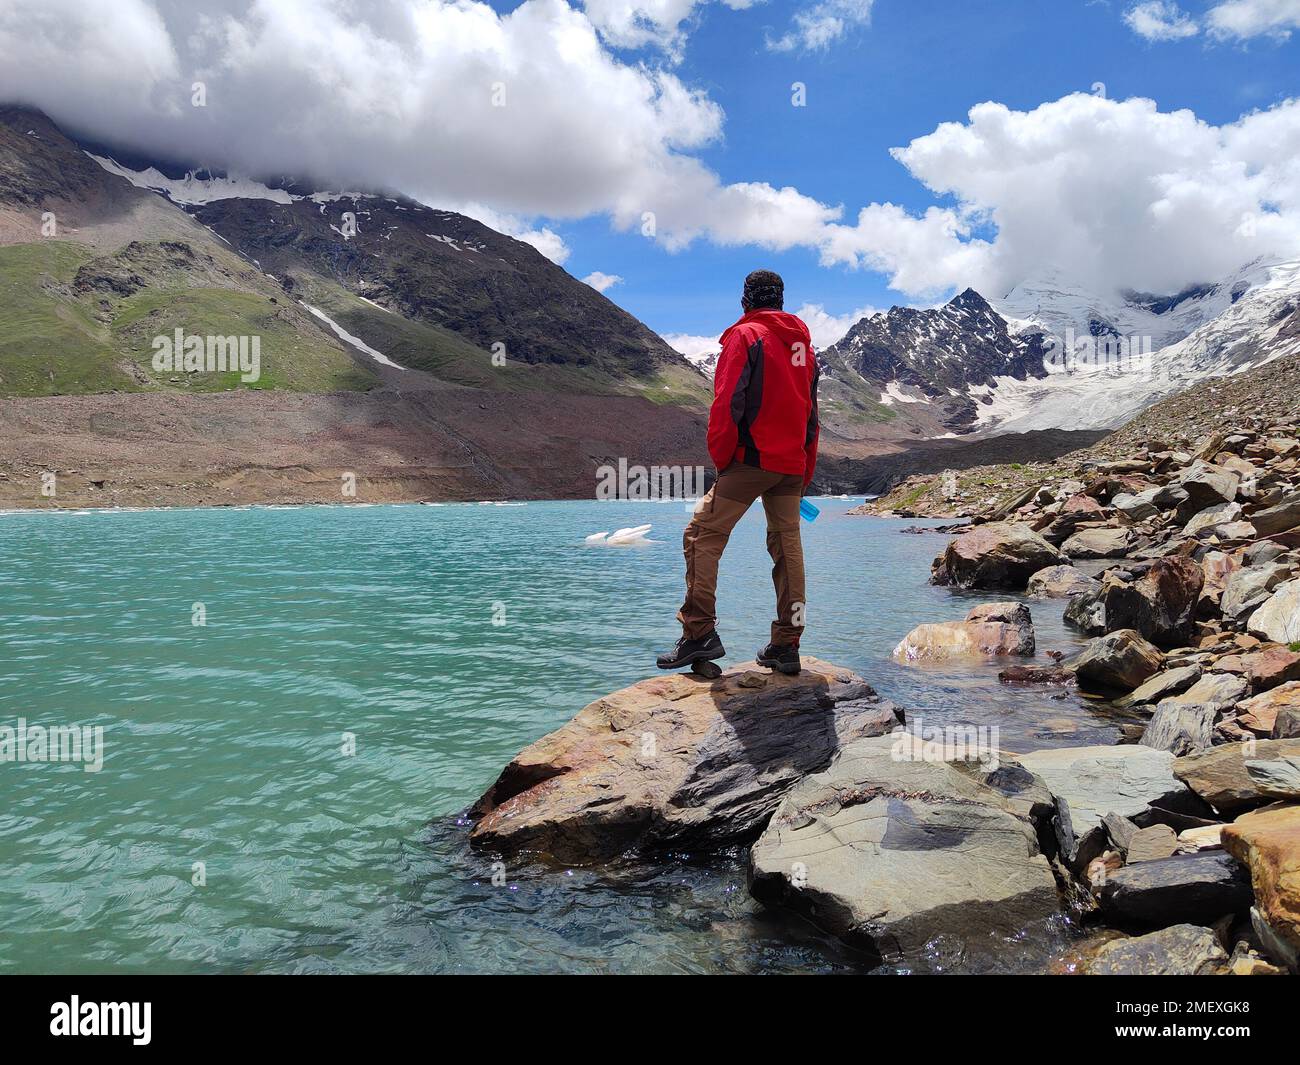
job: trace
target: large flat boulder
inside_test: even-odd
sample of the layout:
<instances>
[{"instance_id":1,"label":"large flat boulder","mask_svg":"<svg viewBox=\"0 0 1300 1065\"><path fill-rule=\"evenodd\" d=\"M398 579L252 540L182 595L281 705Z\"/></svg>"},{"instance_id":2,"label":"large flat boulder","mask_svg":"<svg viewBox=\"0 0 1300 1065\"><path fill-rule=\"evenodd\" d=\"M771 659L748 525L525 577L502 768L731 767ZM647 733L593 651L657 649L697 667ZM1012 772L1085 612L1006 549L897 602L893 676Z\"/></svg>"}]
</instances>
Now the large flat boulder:
<instances>
[{"instance_id":1,"label":"large flat boulder","mask_svg":"<svg viewBox=\"0 0 1300 1065\"><path fill-rule=\"evenodd\" d=\"M980 656L1027 656L1035 653L1035 634L1029 609L1021 603L993 603L972 608L964 620L917 625L894 649L893 657L903 662L940 661L952 658Z\"/></svg>"},{"instance_id":2,"label":"large flat boulder","mask_svg":"<svg viewBox=\"0 0 1300 1065\"><path fill-rule=\"evenodd\" d=\"M1101 907L1108 919L1118 924L1132 926L1161 927L1183 923L1209 924L1227 915L1248 913L1253 900L1250 878L1245 868L1230 855L1221 851L1205 851L1128 865L1110 874L1101 886L1098 896Z\"/></svg>"},{"instance_id":3,"label":"large flat boulder","mask_svg":"<svg viewBox=\"0 0 1300 1065\"><path fill-rule=\"evenodd\" d=\"M627 851L726 846L756 837L788 789L805 774L826 768L843 743L891 731L903 715L853 672L805 656L801 675L784 677L744 662L711 683L689 674L665 675L641 682L592 702L567 724L519 753L473 808L472 844L505 855L521 854L573 864L601 861Z\"/></svg>"},{"instance_id":4,"label":"large flat boulder","mask_svg":"<svg viewBox=\"0 0 1300 1065\"><path fill-rule=\"evenodd\" d=\"M1065 563L1065 559L1055 547L1023 523L991 523L976 527L952 540L932 565L931 583L978 589L1000 589L1023 590L1034 573L1045 567Z\"/></svg>"},{"instance_id":5,"label":"large flat boulder","mask_svg":"<svg viewBox=\"0 0 1300 1065\"><path fill-rule=\"evenodd\" d=\"M1153 676L1133 690L1130 694L1115 701L1117 706L1124 708L1146 704L1158 703L1163 699L1184 692L1201 677L1201 668L1194 663L1165 670Z\"/></svg>"},{"instance_id":6,"label":"large flat boulder","mask_svg":"<svg viewBox=\"0 0 1300 1065\"><path fill-rule=\"evenodd\" d=\"M928 760L920 740L901 734L849 744L826 771L813 774L791 789L751 852L751 893L762 902L791 907L836 936L881 958L912 953L936 935L951 936L964 944L993 935L1018 934L1027 925L1059 911L1056 886L1048 861L1039 851L1035 821L1051 809L1051 796L1031 774L1010 761L991 769L978 763Z\"/></svg>"},{"instance_id":7,"label":"large flat boulder","mask_svg":"<svg viewBox=\"0 0 1300 1065\"><path fill-rule=\"evenodd\" d=\"M1277 805L1242 815L1223 830L1223 842L1227 851L1248 867L1253 885L1258 913L1276 938L1290 948L1279 952L1281 960L1293 965L1300 952L1300 805Z\"/></svg>"},{"instance_id":8,"label":"large flat boulder","mask_svg":"<svg viewBox=\"0 0 1300 1065\"><path fill-rule=\"evenodd\" d=\"M1154 807L1179 805L1187 790L1173 774L1174 756L1169 752L1138 745L1126 746L1089 746L1036 751L1018 757L1019 764L1042 780L1054 797L1056 810L1052 822L1063 859L1078 871L1105 848L1108 836L1102 820L1112 813L1124 818L1142 818Z\"/></svg>"},{"instance_id":9,"label":"large flat boulder","mask_svg":"<svg viewBox=\"0 0 1300 1065\"><path fill-rule=\"evenodd\" d=\"M1258 772L1251 773L1251 763L1300 758L1300 739L1252 740L1248 742L1228 743L1177 759L1173 767L1174 774L1199 796L1223 814L1233 814L1264 804L1274 797L1266 789L1266 784Z\"/></svg>"},{"instance_id":10,"label":"large flat boulder","mask_svg":"<svg viewBox=\"0 0 1300 1065\"><path fill-rule=\"evenodd\" d=\"M1088 975L1174 976L1213 975L1221 973L1228 962L1228 956L1210 929L1191 924L1178 924L1145 935L1111 941L1098 948L1082 969Z\"/></svg>"}]
</instances>

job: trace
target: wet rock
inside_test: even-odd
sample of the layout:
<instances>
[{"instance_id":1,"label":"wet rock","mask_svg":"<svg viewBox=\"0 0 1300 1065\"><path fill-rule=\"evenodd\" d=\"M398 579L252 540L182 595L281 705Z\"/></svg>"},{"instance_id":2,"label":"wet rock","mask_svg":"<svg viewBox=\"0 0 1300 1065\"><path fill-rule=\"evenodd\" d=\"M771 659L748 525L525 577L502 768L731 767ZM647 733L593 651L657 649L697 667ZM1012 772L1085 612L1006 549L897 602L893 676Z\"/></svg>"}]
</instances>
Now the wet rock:
<instances>
[{"instance_id":1,"label":"wet rock","mask_svg":"<svg viewBox=\"0 0 1300 1065\"><path fill-rule=\"evenodd\" d=\"M1102 819L1109 814L1130 818L1147 815L1153 805L1176 804L1187 790L1173 775L1174 757L1168 752L1136 746L1091 746L1039 751L1019 756L1019 763L1042 780L1057 802L1052 824L1063 857L1074 870L1080 870L1104 849L1107 836Z\"/></svg>"},{"instance_id":2,"label":"wet rock","mask_svg":"<svg viewBox=\"0 0 1300 1065\"><path fill-rule=\"evenodd\" d=\"M1011 666L998 672L998 679L1003 684L1046 685L1066 687L1075 685L1075 678L1072 670L1061 666Z\"/></svg>"},{"instance_id":3,"label":"wet rock","mask_svg":"<svg viewBox=\"0 0 1300 1065\"><path fill-rule=\"evenodd\" d=\"M1027 656L1035 653L1035 638L1030 611L1023 603L995 603L977 607L971 610L963 621L921 624L911 631L893 650L893 657L903 662L940 661L956 657L983 656Z\"/></svg>"},{"instance_id":4,"label":"wet rock","mask_svg":"<svg viewBox=\"0 0 1300 1065\"><path fill-rule=\"evenodd\" d=\"M962 942L994 933L1010 934L1059 910L1056 888L1048 861L1039 851L1033 818L1050 810L1050 797L1039 781L1011 762L991 772L974 763L924 761L912 739L898 736L858 741L846 746L828 769L811 775L792 788L751 851L750 893L765 904L789 906L835 936L882 958L916 950L938 935Z\"/></svg>"},{"instance_id":5,"label":"wet rock","mask_svg":"<svg viewBox=\"0 0 1300 1065\"><path fill-rule=\"evenodd\" d=\"M569 863L597 862L630 850L724 846L754 838L789 788L805 774L825 768L844 742L888 732L901 720L901 713L852 672L806 656L800 676L761 673L752 661L733 668L711 683L685 673L656 677L596 700L560 729L537 741L517 755L470 812L476 820L470 839L475 846L508 855L524 854Z\"/></svg>"},{"instance_id":6,"label":"wet rock","mask_svg":"<svg viewBox=\"0 0 1300 1065\"><path fill-rule=\"evenodd\" d=\"M1159 671L1163 663L1163 654L1132 629L1121 629L1091 640L1074 664L1077 679L1080 686L1092 691L1131 691Z\"/></svg>"},{"instance_id":7,"label":"wet rock","mask_svg":"<svg viewBox=\"0 0 1300 1065\"><path fill-rule=\"evenodd\" d=\"M1028 581L1027 594L1034 598L1069 598L1084 592L1101 588L1100 582L1084 574L1075 567L1067 565L1060 565L1047 567L1034 573Z\"/></svg>"},{"instance_id":8,"label":"wet rock","mask_svg":"<svg viewBox=\"0 0 1300 1065\"><path fill-rule=\"evenodd\" d=\"M1071 598L1064 612L1063 618L1065 622L1089 635L1100 635L1106 631L1105 608L1101 588L1093 590L1086 590Z\"/></svg>"},{"instance_id":9,"label":"wet rock","mask_svg":"<svg viewBox=\"0 0 1300 1065\"><path fill-rule=\"evenodd\" d=\"M1249 742L1226 744L1176 759L1173 766L1173 774L1204 800L1223 813L1234 814L1263 804L1270 799L1248 770L1246 762L1300 757L1300 740L1253 740Z\"/></svg>"},{"instance_id":10,"label":"wet rock","mask_svg":"<svg viewBox=\"0 0 1300 1065\"><path fill-rule=\"evenodd\" d=\"M1211 930L1192 924L1178 924L1142 936L1112 941L1101 946L1082 970L1089 975L1168 976L1215 975L1221 972L1229 958Z\"/></svg>"},{"instance_id":11,"label":"wet rock","mask_svg":"<svg viewBox=\"0 0 1300 1065\"><path fill-rule=\"evenodd\" d=\"M1201 670L1198 665L1190 664L1165 670L1156 674L1141 684L1128 695L1116 700L1116 705L1122 708L1144 704L1155 704L1168 697L1185 691L1201 677Z\"/></svg>"},{"instance_id":12,"label":"wet rock","mask_svg":"<svg viewBox=\"0 0 1300 1065\"><path fill-rule=\"evenodd\" d=\"M1140 742L1144 746L1171 753L1180 756L1208 748L1212 742L1217 711L1213 706L1192 704L1168 699L1159 704Z\"/></svg>"},{"instance_id":13,"label":"wet rock","mask_svg":"<svg viewBox=\"0 0 1300 1065\"><path fill-rule=\"evenodd\" d=\"M1190 641L1195 630L1195 615L1205 576L1200 566L1188 556L1176 555L1155 560L1147 573L1131 584L1107 581L1104 585L1105 618L1108 629L1132 629L1158 646L1168 648L1184 645Z\"/></svg>"},{"instance_id":14,"label":"wet rock","mask_svg":"<svg viewBox=\"0 0 1300 1065\"><path fill-rule=\"evenodd\" d=\"M1220 851L1206 851L1127 865L1106 880L1098 894L1101 907L1108 920L1127 926L1165 927L1186 922L1207 925L1226 915L1247 912L1253 900L1250 878L1241 864L1228 854Z\"/></svg>"},{"instance_id":15,"label":"wet rock","mask_svg":"<svg viewBox=\"0 0 1300 1065\"><path fill-rule=\"evenodd\" d=\"M994 523L976 527L951 541L932 566L931 583L971 588L1002 589L1023 590L1032 574L1045 567L1065 562L1059 551L1025 524Z\"/></svg>"},{"instance_id":16,"label":"wet rock","mask_svg":"<svg viewBox=\"0 0 1300 1065\"><path fill-rule=\"evenodd\" d=\"M1067 539L1062 546L1062 551L1071 558L1112 558L1124 555L1129 544L1130 535L1126 529L1111 527L1099 527L1079 530Z\"/></svg>"},{"instance_id":17,"label":"wet rock","mask_svg":"<svg viewBox=\"0 0 1300 1065\"><path fill-rule=\"evenodd\" d=\"M1255 527L1259 536L1265 537L1300 526L1300 492L1286 497L1277 505L1253 513L1250 518L1251 522Z\"/></svg>"},{"instance_id":18,"label":"wet rock","mask_svg":"<svg viewBox=\"0 0 1300 1065\"><path fill-rule=\"evenodd\" d=\"M1262 937L1266 947L1275 941L1285 946L1274 951L1280 960L1292 965L1300 951L1300 806L1288 805L1271 807L1242 815L1224 829L1223 842L1225 849L1249 869L1255 897L1257 916L1270 934Z\"/></svg>"},{"instance_id":19,"label":"wet rock","mask_svg":"<svg viewBox=\"0 0 1300 1065\"><path fill-rule=\"evenodd\" d=\"M1269 599L1250 616L1247 627L1251 633L1275 642L1288 644L1300 641L1300 579L1292 579L1278 586L1272 593Z\"/></svg>"}]
</instances>

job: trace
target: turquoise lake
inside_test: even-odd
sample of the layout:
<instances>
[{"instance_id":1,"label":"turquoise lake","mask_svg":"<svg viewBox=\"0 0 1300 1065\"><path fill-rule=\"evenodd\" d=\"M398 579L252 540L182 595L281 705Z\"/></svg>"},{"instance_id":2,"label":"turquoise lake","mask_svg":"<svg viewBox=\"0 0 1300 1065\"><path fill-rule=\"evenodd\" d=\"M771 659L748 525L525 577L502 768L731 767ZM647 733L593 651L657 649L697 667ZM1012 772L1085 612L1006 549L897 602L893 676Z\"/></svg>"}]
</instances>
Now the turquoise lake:
<instances>
[{"instance_id":1,"label":"turquoise lake","mask_svg":"<svg viewBox=\"0 0 1300 1065\"><path fill-rule=\"evenodd\" d=\"M763 911L746 893L743 854L689 855L604 871L520 869L495 888L487 864L466 849L460 814L519 748L562 724L593 698L655 673L653 657L676 639L686 504L569 502L0 514L0 724L103 726L104 766L93 774L77 764L0 762L0 972L821 972L861 970L862 960L796 919ZM1007 750L1114 741L1114 720L1070 694L1001 687L992 664L937 671L898 666L887 655L915 623L954 618L991 597L958 596L925 583L942 536L903 534L914 523L847 516L854 501L823 499L821 519L803 528L809 575L807 652L854 669L925 723L996 724ZM748 659L765 640L773 602L760 507L740 524L721 567L720 630L732 661ZM1038 967L1068 936L1064 920L1007 942L962 949L941 941L900 968L1021 971ZM1032 603L1040 650L1073 648L1080 640L1060 623L1061 603ZM586 534L650 522L655 545L637 548L587 547Z\"/></svg>"}]
</instances>

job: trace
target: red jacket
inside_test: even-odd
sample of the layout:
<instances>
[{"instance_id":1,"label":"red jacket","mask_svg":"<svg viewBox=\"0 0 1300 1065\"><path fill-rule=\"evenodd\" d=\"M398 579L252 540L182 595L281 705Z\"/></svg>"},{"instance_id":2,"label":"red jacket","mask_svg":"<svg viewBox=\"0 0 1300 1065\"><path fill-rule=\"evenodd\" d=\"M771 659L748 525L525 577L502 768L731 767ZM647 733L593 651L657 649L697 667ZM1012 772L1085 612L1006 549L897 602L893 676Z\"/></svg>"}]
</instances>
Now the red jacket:
<instances>
[{"instance_id":1,"label":"red jacket","mask_svg":"<svg viewBox=\"0 0 1300 1065\"><path fill-rule=\"evenodd\" d=\"M805 486L812 480L816 462L819 427L816 395L819 373L807 326L797 316L768 308L747 313L721 336L722 349L715 373L714 386L715 396L709 416L708 451L719 472L736 461L774 473L802 475Z\"/></svg>"}]
</instances>

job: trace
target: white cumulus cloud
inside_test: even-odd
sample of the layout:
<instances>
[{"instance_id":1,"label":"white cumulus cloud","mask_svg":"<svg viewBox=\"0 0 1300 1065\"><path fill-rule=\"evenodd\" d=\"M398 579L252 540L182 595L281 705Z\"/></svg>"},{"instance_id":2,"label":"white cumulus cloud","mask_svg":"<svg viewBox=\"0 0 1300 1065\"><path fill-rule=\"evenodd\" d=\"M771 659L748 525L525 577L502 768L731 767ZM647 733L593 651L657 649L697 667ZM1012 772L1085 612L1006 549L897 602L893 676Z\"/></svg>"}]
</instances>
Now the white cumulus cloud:
<instances>
[{"instance_id":1,"label":"white cumulus cloud","mask_svg":"<svg viewBox=\"0 0 1300 1065\"><path fill-rule=\"evenodd\" d=\"M850 30L869 23L874 0L820 0L793 16L789 27L781 36L768 38L767 47L773 51L815 51L825 49L848 34Z\"/></svg>"},{"instance_id":2,"label":"white cumulus cloud","mask_svg":"<svg viewBox=\"0 0 1300 1065\"><path fill-rule=\"evenodd\" d=\"M1200 31L1195 21L1172 0L1146 0L1127 9L1123 16L1125 23L1137 34L1149 40L1176 40L1196 35Z\"/></svg>"},{"instance_id":3,"label":"white cumulus cloud","mask_svg":"<svg viewBox=\"0 0 1300 1065\"><path fill-rule=\"evenodd\" d=\"M600 271L595 271L582 279L584 283L602 293L625 280L621 276L608 274Z\"/></svg>"}]
</instances>

